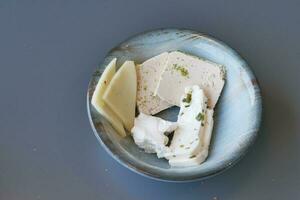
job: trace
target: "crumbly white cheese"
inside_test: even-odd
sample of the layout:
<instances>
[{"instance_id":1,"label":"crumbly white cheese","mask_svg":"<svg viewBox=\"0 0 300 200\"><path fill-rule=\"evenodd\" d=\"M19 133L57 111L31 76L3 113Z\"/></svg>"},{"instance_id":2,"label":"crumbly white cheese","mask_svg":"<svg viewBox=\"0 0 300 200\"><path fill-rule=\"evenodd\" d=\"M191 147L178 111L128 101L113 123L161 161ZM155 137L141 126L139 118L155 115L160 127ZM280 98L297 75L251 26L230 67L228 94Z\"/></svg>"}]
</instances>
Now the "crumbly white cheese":
<instances>
[{"instance_id":1,"label":"crumbly white cheese","mask_svg":"<svg viewBox=\"0 0 300 200\"><path fill-rule=\"evenodd\" d=\"M157 157L162 157L165 153L169 151L167 146L166 145L168 142L168 137L164 134L174 131L177 127L177 123L164 120L160 118L144 114L145 113L140 113L138 117L136 119L135 117L134 126L131 131L134 140L137 145L148 153L157 153Z\"/></svg>"},{"instance_id":2,"label":"crumbly white cheese","mask_svg":"<svg viewBox=\"0 0 300 200\"><path fill-rule=\"evenodd\" d=\"M154 96L154 93L157 88L160 77L166 65L168 57L168 53L167 52L160 54L147 60L136 68L137 74L137 82L138 80L137 89L137 106L139 111L143 113L153 115L159 112L172 106L172 105L163 100L157 96Z\"/></svg>"},{"instance_id":3,"label":"crumbly white cheese","mask_svg":"<svg viewBox=\"0 0 300 200\"><path fill-rule=\"evenodd\" d=\"M202 89L199 86L195 85L194 86L186 87L184 95L181 98L181 105L178 117L177 123L169 122L159 118L141 113L135 120L133 129L131 130L135 143L147 153L156 153L159 158L164 157L169 160L169 165L177 167L187 167L201 164L206 158L208 154L209 147L213 126L213 109L207 109L207 99ZM168 142L168 138L164 133L175 131L171 143L169 147L165 146Z\"/></svg>"},{"instance_id":4,"label":"crumbly white cheese","mask_svg":"<svg viewBox=\"0 0 300 200\"><path fill-rule=\"evenodd\" d=\"M159 97L165 100L169 103L175 105L180 106L180 97L184 92L184 88L188 86L195 85L199 85L203 90L208 99L208 106L213 109L221 93L222 89L224 85L224 79L225 73L224 68L220 65L192 56L176 51L173 52L169 53L167 65L164 71L161 76L159 84L157 89L155 92Z\"/></svg>"},{"instance_id":5,"label":"crumbly white cheese","mask_svg":"<svg viewBox=\"0 0 300 200\"><path fill-rule=\"evenodd\" d=\"M206 118L205 122L204 131L202 135L201 140L202 146L201 144L201 149L198 154L190 156L191 157L185 157L173 158L169 160L169 164L172 166L177 167L186 167L198 165L205 161L208 155L210 142L213 128L213 110L209 109L207 109L206 114Z\"/></svg>"},{"instance_id":6,"label":"crumbly white cheese","mask_svg":"<svg viewBox=\"0 0 300 200\"><path fill-rule=\"evenodd\" d=\"M207 106L207 99L202 89L197 85L193 85L195 86L186 87L184 95L182 95L180 103L181 104L177 122L178 123L178 127L175 132L170 146L170 155L166 155L166 158L170 159L175 158L188 158L199 153L202 147L202 137L204 133L205 117Z\"/></svg>"}]
</instances>

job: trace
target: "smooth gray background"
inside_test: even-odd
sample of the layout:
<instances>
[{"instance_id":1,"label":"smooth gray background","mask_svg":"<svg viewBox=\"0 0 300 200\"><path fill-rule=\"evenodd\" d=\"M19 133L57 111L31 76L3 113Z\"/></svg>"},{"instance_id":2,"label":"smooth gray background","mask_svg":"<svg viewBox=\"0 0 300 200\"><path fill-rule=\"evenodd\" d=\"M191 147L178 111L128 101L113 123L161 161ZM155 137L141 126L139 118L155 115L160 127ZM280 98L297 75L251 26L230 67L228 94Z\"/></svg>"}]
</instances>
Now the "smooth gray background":
<instances>
[{"instance_id":1,"label":"smooth gray background","mask_svg":"<svg viewBox=\"0 0 300 200\"><path fill-rule=\"evenodd\" d=\"M300 199L300 124L300 83L299 79L300 67L300 22L299 1L216 1L150 0L146 1L138 0L124 1L110 0L43 1L33 0L29 1L1 0L0 5L0 143L0 200L26 200L43 199L47 200L112 199L132 200L145 199L228 200L269 200ZM264 108L263 124L257 141L245 158L235 166L226 172L208 180L185 184L165 183L147 179L124 168L111 158L98 143L90 127L86 111L86 91L91 74L108 50L118 43L132 35L143 31L163 27L189 28L209 34L223 41L238 51L248 62L256 74L262 89Z\"/></svg>"}]
</instances>

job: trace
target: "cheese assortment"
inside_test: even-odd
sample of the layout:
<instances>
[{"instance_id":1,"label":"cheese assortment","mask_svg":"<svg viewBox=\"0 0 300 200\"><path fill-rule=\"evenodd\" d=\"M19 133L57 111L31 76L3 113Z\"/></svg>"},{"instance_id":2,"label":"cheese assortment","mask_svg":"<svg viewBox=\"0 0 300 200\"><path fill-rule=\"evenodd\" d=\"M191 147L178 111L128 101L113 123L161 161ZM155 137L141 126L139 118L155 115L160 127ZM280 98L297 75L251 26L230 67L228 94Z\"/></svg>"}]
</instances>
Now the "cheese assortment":
<instances>
[{"instance_id":1,"label":"cheese assortment","mask_svg":"<svg viewBox=\"0 0 300 200\"><path fill-rule=\"evenodd\" d=\"M125 61L118 71L116 71L116 59L112 60L103 73L96 87L92 98L91 103L99 113L111 123L120 136L126 136L126 130L131 133L136 145L147 153L156 153L157 157L167 159L169 163L172 167L187 167L199 165L206 160L209 150L209 146L213 129L213 110L218 100L225 82L225 68L218 64L177 51L165 52L153 57L138 65L131 61ZM180 110L178 114L177 122L171 122L152 115L154 115L172 106L179 106ZM136 105L139 114L136 115Z\"/></svg>"}]
</instances>

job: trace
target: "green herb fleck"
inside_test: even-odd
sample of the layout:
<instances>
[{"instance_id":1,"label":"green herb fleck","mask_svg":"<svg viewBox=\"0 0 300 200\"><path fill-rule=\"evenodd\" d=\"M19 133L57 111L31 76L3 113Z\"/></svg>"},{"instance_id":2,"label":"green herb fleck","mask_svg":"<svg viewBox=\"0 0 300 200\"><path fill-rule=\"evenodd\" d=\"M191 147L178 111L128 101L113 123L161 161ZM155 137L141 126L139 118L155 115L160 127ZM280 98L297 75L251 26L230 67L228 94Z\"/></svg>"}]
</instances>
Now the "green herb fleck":
<instances>
[{"instance_id":1,"label":"green herb fleck","mask_svg":"<svg viewBox=\"0 0 300 200\"><path fill-rule=\"evenodd\" d=\"M145 92L147 90L147 86L145 86L143 88Z\"/></svg>"},{"instance_id":2,"label":"green herb fleck","mask_svg":"<svg viewBox=\"0 0 300 200\"><path fill-rule=\"evenodd\" d=\"M177 65L179 64L173 64L173 68L177 71L181 73L182 76L187 77L188 77L189 73L187 69L185 67L181 66Z\"/></svg>"},{"instance_id":3,"label":"green herb fleck","mask_svg":"<svg viewBox=\"0 0 300 200\"><path fill-rule=\"evenodd\" d=\"M190 149L190 147L186 147L185 149Z\"/></svg>"},{"instance_id":4,"label":"green herb fleck","mask_svg":"<svg viewBox=\"0 0 300 200\"><path fill-rule=\"evenodd\" d=\"M176 155L171 156L174 157L176 157Z\"/></svg>"},{"instance_id":5,"label":"green herb fleck","mask_svg":"<svg viewBox=\"0 0 300 200\"><path fill-rule=\"evenodd\" d=\"M189 107L191 105L185 105L185 107Z\"/></svg>"},{"instance_id":6,"label":"green herb fleck","mask_svg":"<svg viewBox=\"0 0 300 200\"><path fill-rule=\"evenodd\" d=\"M190 158L195 158L196 156L197 155L194 155L190 156Z\"/></svg>"},{"instance_id":7,"label":"green herb fleck","mask_svg":"<svg viewBox=\"0 0 300 200\"><path fill-rule=\"evenodd\" d=\"M203 113L199 112L200 113L196 116L196 120L200 121L204 121L205 115Z\"/></svg>"},{"instance_id":8,"label":"green herb fleck","mask_svg":"<svg viewBox=\"0 0 300 200\"><path fill-rule=\"evenodd\" d=\"M185 98L184 97L182 101L186 103L190 103L192 98L192 96L191 92L187 93L187 95Z\"/></svg>"},{"instance_id":9,"label":"green herb fleck","mask_svg":"<svg viewBox=\"0 0 300 200\"><path fill-rule=\"evenodd\" d=\"M185 146L182 144L181 143L180 148L183 148Z\"/></svg>"},{"instance_id":10,"label":"green herb fleck","mask_svg":"<svg viewBox=\"0 0 300 200\"><path fill-rule=\"evenodd\" d=\"M202 121L201 126L204 127L204 123Z\"/></svg>"}]
</instances>

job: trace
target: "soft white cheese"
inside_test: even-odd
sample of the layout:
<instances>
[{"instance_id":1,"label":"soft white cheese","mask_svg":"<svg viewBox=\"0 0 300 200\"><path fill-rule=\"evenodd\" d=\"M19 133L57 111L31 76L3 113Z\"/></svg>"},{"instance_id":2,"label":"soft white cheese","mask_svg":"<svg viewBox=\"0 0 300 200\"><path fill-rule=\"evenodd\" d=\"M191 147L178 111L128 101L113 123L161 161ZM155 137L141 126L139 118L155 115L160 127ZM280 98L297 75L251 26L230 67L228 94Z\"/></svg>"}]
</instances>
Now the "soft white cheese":
<instances>
[{"instance_id":1,"label":"soft white cheese","mask_svg":"<svg viewBox=\"0 0 300 200\"><path fill-rule=\"evenodd\" d=\"M170 146L170 153L165 155L166 159L177 158L188 158L191 156L196 155L201 151L202 143L202 136L204 132L205 119L206 107L207 99L202 89L197 85L192 86L185 88L185 94L181 98L180 104L181 104L177 122L178 123L178 127L175 132Z\"/></svg>"},{"instance_id":2,"label":"soft white cheese","mask_svg":"<svg viewBox=\"0 0 300 200\"><path fill-rule=\"evenodd\" d=\"M213 127L213 110L209 109L207 109L205 118L206 118L205 122L204 131L201 138L201 149L199 153L195 155L193 155L189 157L185 157L173 158L169 160L169 164L172 166L179 167L185 167L198 165L205 161L208 155L209 147L212 133Z\"/></svg>"},{"instance_id":3,"label":"soft white cheese","mask_svg":"<svg viewBox=\"0 0 300 200\"><path fill-rule=\"evenodd\" d=\"M153 115L159 112L172 106L172 105L163 100L157 96L154 96L154 93L158 86L158 83L161 75L166 66L168 58L168 53L167 52L160 54L147 60L136 68L137 74L137 106L139 111L143 113Z\"/></svg>"},{"instance_id":4,"label":"soft white cheese","mask_svg":"<svg viewBox=\"0 0 300 200\"><path fill-rule=\"evenodd\" d=\"M131 131L135 143L141 148L145 150L145 152L150 153L157 153L158 158L162 157L165 153L169 151L168 147L165 146L168 142L168 138L165 134L165 133L169 133L173 131L177 128L177 123L164 120L160 118L144 114L145 113L140 113L138 117L136 119L135 117L134 126Z\"/></svg>"},{"instance_id":5,"label":"soft white cheese","mask_svg":"<svg viewBox=\"0 0 300 200\"><path fill-rule=\"evenodd\" d=\"M169 53L167 65L164 71L161 76L159 84L155 94L169 103L175 105L180 106L180 98L183 92L185 87L193 85L199 85L203 90L208 99L208 106L213 109L221 93L222 89L224 85L224 79L225 73L224 68L220 65L192 56L176 51L173 52Z\"/></svg>"}]
</instances>

